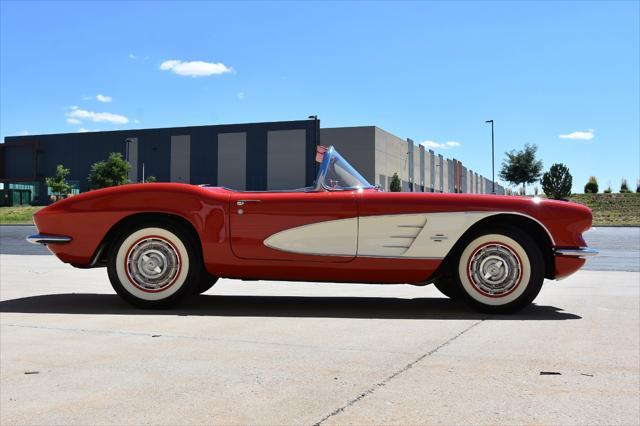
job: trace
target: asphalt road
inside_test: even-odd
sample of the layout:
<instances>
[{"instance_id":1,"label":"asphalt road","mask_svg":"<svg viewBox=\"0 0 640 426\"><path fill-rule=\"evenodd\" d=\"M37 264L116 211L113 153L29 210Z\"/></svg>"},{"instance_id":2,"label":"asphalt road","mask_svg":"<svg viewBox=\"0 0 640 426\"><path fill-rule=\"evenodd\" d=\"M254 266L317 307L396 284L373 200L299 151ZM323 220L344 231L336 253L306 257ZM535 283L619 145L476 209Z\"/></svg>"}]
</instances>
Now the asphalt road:
<instances>
[{"instance_id":1,"label":"asphalt road","mask_svg":"<svg viewBox=\"0 0 640 426\"><path fill-rule=\"evenodd\" d=\"M600 251L599 255L588 260L584 269L593 270L640 271L640 227L598 227L590 230L584 235L588 244ZM50 255L49 251L44 247L25 243L26 236L36 233L36 228L32 226L0 226L0 254L21 254Z\"/></svg>"},{"instance_id":2,"label":"asphalt road","mask_svg":"<svg viewBox=\"0 0 640 426\"><path fill-rule=\"evenodd\" d=\"M130 307L113 294L104 269L78 270L59 262L53 256L0 254L0 424L463 424L638 424L640 417L640 272L582 271L560 282L547 281L535 304L516 316L491 316L470 312L465 306L442 297L434 287L272 282L244 282L224 279L189 306L167 311L141 311ZM0 227L3 253L14 239Z\"/></svg>"}]
</instances>

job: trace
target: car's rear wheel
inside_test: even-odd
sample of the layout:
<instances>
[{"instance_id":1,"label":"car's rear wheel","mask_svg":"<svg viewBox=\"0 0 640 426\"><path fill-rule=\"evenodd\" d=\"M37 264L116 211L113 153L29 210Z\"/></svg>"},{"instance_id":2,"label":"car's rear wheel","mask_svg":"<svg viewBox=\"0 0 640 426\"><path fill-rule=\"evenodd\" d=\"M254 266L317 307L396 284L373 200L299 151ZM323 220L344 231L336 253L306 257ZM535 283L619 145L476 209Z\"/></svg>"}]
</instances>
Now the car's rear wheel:
<instances>
[{"instance_id":1,"label":"car's rear wheel","mask_svg":"<svg viewBox=\"0 0 640 426\"><path fill-rule=\"evenodd\" d=\"M452 276L448 275L443 275L437 279L433 282L434 286L445 296L453 300L457 300L460 299L460 291L459 286L456 281Z\"/></svg>"},{"instance_id":2,"label":"car's rear wheel","mask_svg":"<svg viewBox=\"0 0 640 426\"><path fill-rule=\"evenodd\" d=\"M108 275L114 289L123 299L136 306L144 308L159 308L172 306L193 294L201 278L202 264L198 249L197 243L187 230L177 224L169 223L159 223L155 225L140 225L121 234L111 246L108 265Z\"/></svg>"},{"instance_id":3,"label":"car's rear wheel","mask_svg":"<svg viewBox=\"0 0 640 426\"><path fill-rule=\"evenodd\" d=\"M477 234L469 239L458 259L455 277L462 297L471 306L484 312L493 313L513 313L530 304L538 294L544 281L544 260L539 246L528 234L512 228L493 228Z\"/></svg>"}]
</instances>

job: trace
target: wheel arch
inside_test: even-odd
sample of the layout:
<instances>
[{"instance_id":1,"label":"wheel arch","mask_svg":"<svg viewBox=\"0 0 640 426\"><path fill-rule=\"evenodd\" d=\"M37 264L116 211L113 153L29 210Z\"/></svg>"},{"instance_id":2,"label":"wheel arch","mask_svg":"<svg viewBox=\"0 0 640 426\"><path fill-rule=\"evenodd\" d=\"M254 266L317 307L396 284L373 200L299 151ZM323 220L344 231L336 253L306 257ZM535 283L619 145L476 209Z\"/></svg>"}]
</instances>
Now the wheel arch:
<instances>
[{"instance_id":1,"label":"wheel arch","mask_svg":"<svg viewBox=\"0 0 640 426\"><path fill-rule=\"evenodd\" d=\"M92 257L91 262L87 267L103 267L107 265L110 246L126 229L140 224L155 223L163 223L174 224L183 227L197 243L198 251L200 259L202 259L202 244L198 233L192 222L182 216L170 213L160 212L143 212L129 215L121 219L113 225L111 227L102 239Z\"/></svg>"},{"instance_id":2,"label":"wheel arch","mask_svg":"<svg viewBox=\"0 0 640 426\"><path fill-rule=\"evenodd\" d=\"M545 278L553 278L554 272L553 240L548 230L538 221L526 215L514 213L499 213L482 219L475 223L468 229L463 234L446 256L441 265L433 276L435 279L447 273L452 266L452 264L464 249L474 235L484 228L492 226L511 227L515 228L527 233L537 243L541 250L545 265Z\"/></svg>"}]
</instances>

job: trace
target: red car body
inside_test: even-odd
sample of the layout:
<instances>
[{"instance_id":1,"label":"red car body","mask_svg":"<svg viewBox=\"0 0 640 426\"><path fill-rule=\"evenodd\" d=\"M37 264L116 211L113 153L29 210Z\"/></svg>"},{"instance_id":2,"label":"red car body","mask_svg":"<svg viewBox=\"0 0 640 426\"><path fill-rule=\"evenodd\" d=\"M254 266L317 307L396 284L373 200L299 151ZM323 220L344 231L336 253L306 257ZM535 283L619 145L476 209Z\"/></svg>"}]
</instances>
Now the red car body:
<instances>
[{"instance_id":1,"label":"red car body","mask_svg":"<svg viewBox=\"0 0 640 426\"><path fill-rule=\"evenodd\" d=\"M584 254L591 254L581 234L591 227L592 215L588 207L568 202L526 197L460 194L383 192L371 187L348 190L332 190L257 192L238 192L223 188L170 183L144 183L127 185L92 191L58 201L33 216L40 235L65 236L65 243L58 244L50 239L42 240L59 259L78 267L104 266L110 243L133 221L152 221L158 217L173 218L192 230L200 245L204 267L211 276L244 279L341 282L423 284L435 279L440 272L440 267L464 236L487 227L506 224L524 231L537 243L544 258L544 278L561 279L577 271L585 263ZM322 244L338 247L324 250Z\"/></svg>"},{"instance_id":2,"label":"red car body","mask_svg":"<svg viewBox=\"0 0 640 426\"><path fill-rule=\"evenodd\" d=\"M49 244L49 249L62 261L80 267L90 266L110 230L133 215L158 213L182 218L195 228L201 243L205 266L208 272L219 277L254 279L384 283L419 283L427 281L443 260L358 257L324 256L289 253L267 247L262 243L268 236L290 228L324 221L377 215L476 211L497 212L505 216L511 214L539 228L539 236L548 238L552 249L578 248L587 246L581 234L591 227L592 215L588 208L579 204L550 200L535 201L531 198L487 195L426 193L397 193L372 190L307 193L299 192L237 192L215 187L202 187L173 183L130 184L88 192L55 203L37 213L33 218L41 234L64 235L71 237L71 241L64 244ZM579 269L584 263L584 258L560 255L553 255L553 273L546 278L563 278ZM246 213L238 221L236 201L241 199L263 201L245 206Z\"/></svg>"}]
</instances>

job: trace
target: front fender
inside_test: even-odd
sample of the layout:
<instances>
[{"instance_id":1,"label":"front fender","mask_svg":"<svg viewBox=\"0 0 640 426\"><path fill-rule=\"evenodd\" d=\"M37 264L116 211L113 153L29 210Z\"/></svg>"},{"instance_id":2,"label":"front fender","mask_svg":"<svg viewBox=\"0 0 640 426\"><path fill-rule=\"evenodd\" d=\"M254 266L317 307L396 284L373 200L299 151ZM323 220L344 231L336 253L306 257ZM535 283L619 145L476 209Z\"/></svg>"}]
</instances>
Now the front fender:
<instances>
[{"instance_id":1,"label":"front fender","mask_svg":"<svg viewBox=\"0 0 640 426\"><path fill-rule=\"evenodd\" d=\"M158 213L177 216L191 223L199 236L205 253L205 246L212 244L222 244L228 241L226 221L226 212L228 201L228 193L190 185L189 184L133 184L87 192L55 203L34 215L34 221L41 234L64 235L71 238L70 242L63 244L51 244L47 247L64 262L80 266L87 266L101 243L113 226L130 216L143 213Z\"/></svg>"}]
</instances>

